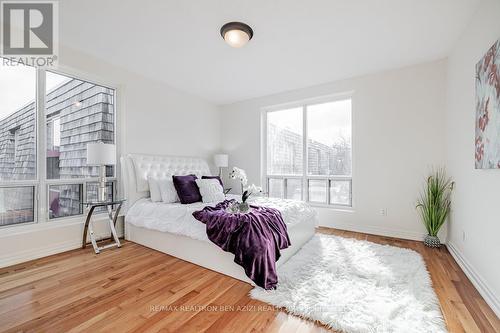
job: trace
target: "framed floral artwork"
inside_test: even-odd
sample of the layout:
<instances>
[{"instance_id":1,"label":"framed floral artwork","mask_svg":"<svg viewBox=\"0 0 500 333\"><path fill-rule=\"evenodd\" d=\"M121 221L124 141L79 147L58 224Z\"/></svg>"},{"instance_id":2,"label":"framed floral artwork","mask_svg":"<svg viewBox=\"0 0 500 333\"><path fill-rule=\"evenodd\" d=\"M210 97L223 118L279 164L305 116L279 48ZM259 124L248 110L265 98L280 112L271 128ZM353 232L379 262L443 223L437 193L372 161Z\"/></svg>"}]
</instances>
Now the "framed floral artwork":
<instances>
[{"instance_id":1,"label":"framed floral artwork","mask_svg":"<svg viewBox=\"0 0 500 333\"><path fill-rule=\"evenodd\" d=\"M476 110L475 133L475 163L476 169L500 169L500 38L487 52L481 60L476 64L476 81L475 85L476 93Z\"/></svg>"}]
</instances>

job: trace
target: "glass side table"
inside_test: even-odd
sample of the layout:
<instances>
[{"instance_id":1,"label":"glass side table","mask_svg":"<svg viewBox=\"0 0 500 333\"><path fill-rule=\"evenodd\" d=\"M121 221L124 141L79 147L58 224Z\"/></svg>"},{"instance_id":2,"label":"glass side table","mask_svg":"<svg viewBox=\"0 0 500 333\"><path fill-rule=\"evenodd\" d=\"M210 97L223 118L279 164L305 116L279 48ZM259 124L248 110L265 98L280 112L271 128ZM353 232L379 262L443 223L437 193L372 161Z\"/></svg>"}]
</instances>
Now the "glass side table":
<instances>
[{"instance_id":1,"label":"glass side table","mask_svg":"<svg viewBox=\"0 0 500 333\"><path fill-rule=\"evenodd\" d=\"M88 201L80 203L85 207L90 208L88 212L84 228L82 244L82 249L86 248L87 242L87 233L90 233L90 240L96 254L99 254L101 250L113 247L121 247L121 245L115 229L116 225L117 218L121 209L122 205L126 200L124 199L114 199L116 200L104 201L105 202L97 201ZM106 207L108 214L109 224L111 235L109 239L113 239L115 242L101 247L97 246L97 241L94 233L92 219L92 215L94 211L97 207ZM114 209L114 205L116 208Z\"/></svg>"}]
</instances>

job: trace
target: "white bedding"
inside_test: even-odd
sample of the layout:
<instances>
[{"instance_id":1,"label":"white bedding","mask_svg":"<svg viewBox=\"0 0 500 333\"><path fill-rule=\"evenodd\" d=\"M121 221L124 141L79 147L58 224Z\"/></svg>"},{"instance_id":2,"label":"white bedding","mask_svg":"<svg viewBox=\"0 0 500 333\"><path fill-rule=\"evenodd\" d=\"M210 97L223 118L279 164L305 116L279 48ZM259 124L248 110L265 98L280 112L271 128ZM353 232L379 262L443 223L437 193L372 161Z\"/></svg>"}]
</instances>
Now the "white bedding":
<instances>
[{"instance_id":1,"label":"white bedding","mask_svg":"<svg viewBox=\"0 0 500 333\"><path fill-rule=\"evenodd\" d=\"M193 211L199 210L206 206L213 206L218 203L205 203L201 202L190 204L153 202L148 198L142 198L135 203L128 211L126 217L126 222L136 226L189 237L198 240L209 241L207 237L204 224L194 218L192 215ZM317 223L317 214L314 209L304 202L263 197L249 198L249 202L254 205L264 206L278 209L281 213L288 229L302 222L310 223L315 226ZM231 195L226 195L227 199L241 199L241 196Z\"/></svg>"}]
</instances>

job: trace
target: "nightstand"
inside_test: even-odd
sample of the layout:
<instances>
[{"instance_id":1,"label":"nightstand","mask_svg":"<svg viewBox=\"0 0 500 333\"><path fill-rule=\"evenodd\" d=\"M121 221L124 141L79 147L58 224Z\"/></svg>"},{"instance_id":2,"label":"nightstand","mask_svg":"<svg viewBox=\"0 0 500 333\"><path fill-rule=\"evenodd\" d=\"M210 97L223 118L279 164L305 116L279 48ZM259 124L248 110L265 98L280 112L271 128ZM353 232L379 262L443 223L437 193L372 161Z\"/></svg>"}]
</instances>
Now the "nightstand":
<instances>
[{"instance_id":1,"label":"nightstand","mask_svg":"<svg viewBox=\"0 0 500 333\"><path fill-rule=\"evenodd\" d=\"M104 202L96 201L92 201L82 202L81 204L89 208L84 228L82 244L82 249L86 248L87 242L87 233L90 232L90 239L96 254L99 254L101 250L113 247L121 247L119 239L116 232L116 221L123 203L127 200L123 199L116 199L118 200L102 201ZM111 233L110 239L114 239L114 243L113 243L100 247L97 245L97 241L95 237L93 225L92 220L92 215L94 210L99 207L106 207L108 214L108 218L109 226Z\"/></svg>"}]
</instances>

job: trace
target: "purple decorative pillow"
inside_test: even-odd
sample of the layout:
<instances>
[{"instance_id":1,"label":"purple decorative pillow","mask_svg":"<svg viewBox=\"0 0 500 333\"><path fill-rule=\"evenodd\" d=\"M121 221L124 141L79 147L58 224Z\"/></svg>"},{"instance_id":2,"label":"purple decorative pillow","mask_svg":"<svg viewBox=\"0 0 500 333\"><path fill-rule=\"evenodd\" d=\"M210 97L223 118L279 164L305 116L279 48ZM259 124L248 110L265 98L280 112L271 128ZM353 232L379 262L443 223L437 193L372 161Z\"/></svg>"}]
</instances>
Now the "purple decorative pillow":
<instances>
[{"instance_id":1,"label":"purple decorative pillow","mask_svg":"<svg viewBox=\"0 0 500 333\"><path fill-rule=\"evenodd\" d=\"M181 203L184 204L188 204L202 201L202 197L196 182L197 177L194 175L187 175L185 176L172 176L173 182Z\"/></svg>"},{"instance_id":2,"label":"purple decorative pillow","mask_svg":"<svg viewBox=\"0 0 500 333\"><path fill-rule=\"evenodd\" d=\"M222 187L224 188L224 186L222 181L220 177L221 176L202 176L202 179L217 179Z\"/></svg>"}]
</instances>

